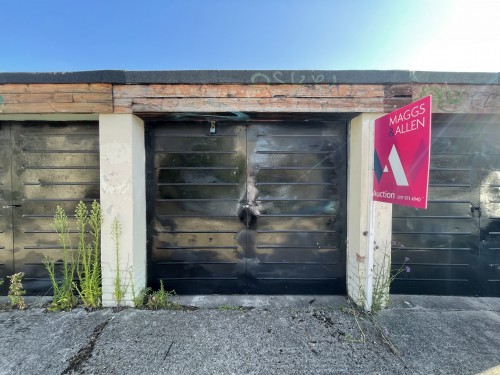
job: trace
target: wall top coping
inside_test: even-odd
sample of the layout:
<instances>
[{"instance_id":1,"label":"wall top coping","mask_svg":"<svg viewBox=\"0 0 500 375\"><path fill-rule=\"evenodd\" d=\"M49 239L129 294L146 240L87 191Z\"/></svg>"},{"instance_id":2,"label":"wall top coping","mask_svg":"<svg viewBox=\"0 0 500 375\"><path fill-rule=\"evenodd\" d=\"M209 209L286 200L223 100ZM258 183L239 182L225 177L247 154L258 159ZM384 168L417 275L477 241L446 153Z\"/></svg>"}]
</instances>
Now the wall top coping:
<instances>
[{"instance_id":1,"label":"wall top coping","mask_svg":"<svg viewBox=\"0 0 500 375\"><path fill-rule=\"evenodd\" d=\"M0 73L0 84L65 84L94 83L129 84L406 84L410 83L435 84L469 84L496 85L500 84L500 73L476 72L445 72L394 70L188 70L154 71L95 70L95 71L59 72L38 72Z\"/></svg>"}]
</instances>

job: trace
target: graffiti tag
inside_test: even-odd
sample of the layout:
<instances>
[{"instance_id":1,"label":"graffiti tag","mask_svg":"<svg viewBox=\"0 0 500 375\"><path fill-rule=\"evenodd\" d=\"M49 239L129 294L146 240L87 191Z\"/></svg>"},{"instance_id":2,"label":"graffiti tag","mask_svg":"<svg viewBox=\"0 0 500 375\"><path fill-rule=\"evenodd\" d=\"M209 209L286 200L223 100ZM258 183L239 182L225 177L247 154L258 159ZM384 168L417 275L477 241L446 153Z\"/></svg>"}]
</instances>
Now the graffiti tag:
<instances>
[{"instance_id":1,"label":"graffiti tag","mask_svg":"<svg viewBox=\"0 0 500 375\"><path fill-rule=\"evenodd\" d=\"M252 75L250 79L252 83L292 83L292 84L296 83L300 84L306 81L309 83L327 83L336 84L336 75L326 76L323 74L310 73L304 74L302 72L294 71L288 71L284 72L280 71L276 71L272 72L257 72Z\"/></svg>"}]
</instances>

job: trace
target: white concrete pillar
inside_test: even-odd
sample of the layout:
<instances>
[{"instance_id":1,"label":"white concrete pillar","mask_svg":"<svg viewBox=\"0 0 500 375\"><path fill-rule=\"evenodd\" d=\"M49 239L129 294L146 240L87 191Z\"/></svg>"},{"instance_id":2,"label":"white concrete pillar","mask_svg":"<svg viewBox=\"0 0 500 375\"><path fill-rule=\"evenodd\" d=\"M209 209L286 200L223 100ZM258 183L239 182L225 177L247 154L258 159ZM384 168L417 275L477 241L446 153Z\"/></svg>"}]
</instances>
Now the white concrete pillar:
<instances>
[{"instance_id":1,"label":"white concrete pillar","mask_svg":"<svg viewBox=\"0 0 500 375\"><path fill-rule=\"evenodd\" d=\"M115 289L115 282L117 274L117 260L114 241L111 234L113 220L117 218L121 226L121 235L119 239L119 251L118 255L120 275L122 286L126 292L121 305L133 306L132 284L137 293L146 285L146 212L144 123L140 118L129 114L101 114L99 118L100 164L100 199L103 216L101 247L102 285L102 298L103 306L109 307L116 306Z\"/></svg>"},{"instance_id":2,"label":"white concrete pillar","mask_svg":"<svg viewBox=\"0 0 500 375\"><path fill-rule=\"evenodd\" d=\"M360 306L370 311L375 297L379 297L378 293L385 293L388 297L388 288L379 288L384 285L384 277L388 277L390 270L391 240L392 232L392 204L373 201L374 120L384 115L379 113L361 114L351 121L349 129L348 182L347 231L347 288L348 296Z\"/></svg>"}]
</instances>

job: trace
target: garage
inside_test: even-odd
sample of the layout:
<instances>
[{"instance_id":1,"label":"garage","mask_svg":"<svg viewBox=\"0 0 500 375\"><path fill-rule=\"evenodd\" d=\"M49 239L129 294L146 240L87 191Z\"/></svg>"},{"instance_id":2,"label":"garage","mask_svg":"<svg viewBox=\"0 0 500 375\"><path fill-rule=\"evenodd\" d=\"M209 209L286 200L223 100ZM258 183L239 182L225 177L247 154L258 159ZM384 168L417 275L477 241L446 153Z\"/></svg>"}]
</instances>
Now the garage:
<instances>
[{"instance_id":1,"label":"garage","mask_svg":"<svg viewBox=\"0 0 500 375\"><path fill-rule=\"evenodd\" d=\"M347 121L298 121L290 120L228 121L206 118L201 121L149 121L145 123L147 190L148 265L149 286L157 287L161 279L167 288L182 294L243 293L276 294L320 293L325 294L345 293L346 183L347 154L346 143Z\"/></svg>"},{"instance_id":2,"label":"garage","mask_svg":"<svg viewBox=\"0 0 500 375\"><path fill-rule=\"evenodd\" d=\"M409 258L411 273L402 273L393 285L393 292L402 293L483 296L500 296L500 131L500 117L489 115L433 115L432 143L428 210L422 210L399 206L393 206L393 267L401 267L405 257Z\"/></svg>"},{"instance_id":3,"label":"garage","mask_svg":"<svg viewBox=\"0 0 500 375\"><path fill-rule=\"evenodd\" d=\"M58 242L57 235L52 226L56 205L62 206L68 214L72 214L79 200L90 202L99 198L99 142L97 122L0 122L0 275L4 278L20 271L26 273L23 285L29 294L45 294L51 285L42 261L46 255L58 261L62 258L62 250ZM5 282L3 291L5 294L7 283Z\"/></svg>"}]
</instances>

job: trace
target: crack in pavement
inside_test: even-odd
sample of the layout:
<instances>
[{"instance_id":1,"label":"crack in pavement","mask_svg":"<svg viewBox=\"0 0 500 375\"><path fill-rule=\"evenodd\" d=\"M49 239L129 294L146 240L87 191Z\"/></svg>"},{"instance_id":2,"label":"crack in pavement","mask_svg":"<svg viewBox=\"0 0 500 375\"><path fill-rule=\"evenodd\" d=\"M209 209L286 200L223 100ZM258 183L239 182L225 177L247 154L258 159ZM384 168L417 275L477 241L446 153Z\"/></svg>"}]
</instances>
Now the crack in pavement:
<instances>
[{"instance_id":1,"label":"crack in pavement","mask_svg":"<svg viewBox=\"0 0 500 375\"><path fill-rule=\"evenodd\" d=\"M109 319L96 326L87 344L80 348L77 354L70 359L68 365L61 375L67 375L65 374L75 373L80 370L85 363L91 356L95 346L95 343L106 327L111 319Z\"/></svg>"}]
</instances>

